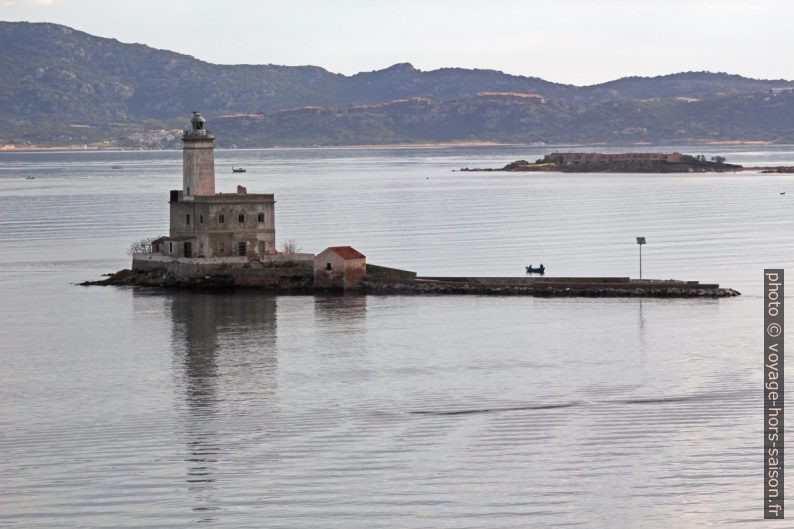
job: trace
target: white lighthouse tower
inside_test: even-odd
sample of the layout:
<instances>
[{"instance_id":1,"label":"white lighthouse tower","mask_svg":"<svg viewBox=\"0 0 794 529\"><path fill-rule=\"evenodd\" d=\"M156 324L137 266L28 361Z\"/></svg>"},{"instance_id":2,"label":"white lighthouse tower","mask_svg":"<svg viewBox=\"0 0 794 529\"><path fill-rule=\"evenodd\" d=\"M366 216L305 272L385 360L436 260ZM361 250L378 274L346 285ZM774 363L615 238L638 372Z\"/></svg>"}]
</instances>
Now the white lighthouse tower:
<instances>
[{"instance_id":1,"label":"white lighthouse tower","mask_svg":"<svg viewBox=\"0 0 794 529\"><path fill-rule=\"evenodd\" d=\"M215 195L214 150L214 137L208 133L205 127L206 121L198 112L194 112L191 122L192 128L184 131L182 139L183 143L183 195L186 200L190 200L192 196L210 196Z\"/></svg>"}]
</instances>

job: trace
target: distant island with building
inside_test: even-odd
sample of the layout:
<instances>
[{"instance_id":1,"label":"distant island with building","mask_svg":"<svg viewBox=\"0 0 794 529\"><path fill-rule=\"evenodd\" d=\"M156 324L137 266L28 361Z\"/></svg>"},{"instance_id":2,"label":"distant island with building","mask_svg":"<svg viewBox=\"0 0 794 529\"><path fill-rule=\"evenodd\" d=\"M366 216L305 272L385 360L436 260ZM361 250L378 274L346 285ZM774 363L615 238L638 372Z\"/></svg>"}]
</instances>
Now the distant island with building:
<instances>
[{"instance_id":1,"label":"distant island with building","mask_svg":"<svg viewBox=\"0 0 794 529\"><path fill-rule=\"evenodd\" d=\"M462 168L461 171L488 171L533 172L553 171L564 172L601 172L624 173L680 173L725 172L743 170L743 165L729 164L723 156L714 156L709 159L704 155L691 155L678 153L640 152L618 153L578 152L553 152L534 162L523 160L512 162L501 168Z\"/></svg>"},{"instance_id":2,"label":"distant island with building","mask_svg":"<svg viewBox=\"0 0 794 529\"><path fill-rule=\"evenodd\" d=\"M215 192L214 137L207 129L205 119L195 111L191 120L191 128L182 132L183 172L182 189L171 190L169 196L170 218L169 234L132 243L132 268L110 274L103 280L82 282L82 286L115 285L192 288L247 287L286 293L312 293L328 291L347 291L377 294L450 294L626 297L727 297L739 295L737 291L714 284L702 284L697 281L633 279L626 277L419 277L415 272L370 264L363 253L348 245L333 245L317 254L299 252L294 247L278 251L276 244L274 195L249 193L245 187L238 185L233 193Z\"/></svg>"},{"instance_id":3,"label":"distant island with building","mask_svg":"<svg viewBox=\"0 0 794 529\"><path fill-rule=\"evenodd\" d=\"M615 153L583 152L553 152L534 162L519 159L500 168L460 168L464 172L489 172L493 171L516 172L568 172L591 173L691 173L753 171L764 173L794 173L794 166L759 166L746 167L741 165L728 163L724 157L718 155L708 158L704 155L693 155L677 153L645 152Z\"/></svg>"}]
</instances>

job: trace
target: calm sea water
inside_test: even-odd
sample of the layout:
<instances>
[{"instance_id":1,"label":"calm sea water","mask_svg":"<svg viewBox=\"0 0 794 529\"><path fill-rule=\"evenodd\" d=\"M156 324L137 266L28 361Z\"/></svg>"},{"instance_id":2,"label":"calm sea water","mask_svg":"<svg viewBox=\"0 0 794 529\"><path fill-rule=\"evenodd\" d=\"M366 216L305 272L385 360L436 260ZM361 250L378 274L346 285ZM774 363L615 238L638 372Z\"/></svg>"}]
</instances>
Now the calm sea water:
<instances>
[{"instance_id":1,"label":"calm sea water","mask_svg":"<svg viewBox=\"0 0 794 529\"><path fill-rule=\"evenodd\" d=\"M370 262L433 274L522 275L524 265L544 262L550 275L637 275L636 235L645 235L644 276L717 282L744 292L741 298L717 300L554 299L474 297L274 296L258 293L167 292L129 288L79 288L74 283L129 266L126 250L131 241L168 232L168 190L181 186L180 152L0 154L0 527L193 527L202 522L218 527L471 528L582 527L638 528L745 527L762 523L762 268L794 266L794 176L751 174L696 175L612 175L455 173L461 166L500 166L517 158L540 158L546 148L472 149L336 149L217 151L218 189L231 191L238 182L253 192L275 192L278 240L294 239L305 252L347 243L366 253ZM676 148L685 152L725 155L732 162L754 165L794 164L794 147ZM232 165L248 167L245 175L231 174Z\"/></svg>"}]
</instances>

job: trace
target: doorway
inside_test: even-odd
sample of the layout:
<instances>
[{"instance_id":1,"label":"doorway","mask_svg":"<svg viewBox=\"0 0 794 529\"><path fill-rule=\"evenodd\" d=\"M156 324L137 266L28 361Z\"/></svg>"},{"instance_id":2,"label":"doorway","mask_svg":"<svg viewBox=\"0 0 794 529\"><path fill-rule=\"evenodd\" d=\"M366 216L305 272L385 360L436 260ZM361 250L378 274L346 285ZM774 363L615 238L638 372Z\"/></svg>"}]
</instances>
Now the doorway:
<instances>
[{"instance_id":1,"label":"doorway","mask_svg":"<svg viewBox=\"0 0 794 529\"><path fill-rule=\"evenodd\" d=\"M188 242L184 242L184 257L188 258L192 257L192 243Z\"/></svg>"}]
</instances>

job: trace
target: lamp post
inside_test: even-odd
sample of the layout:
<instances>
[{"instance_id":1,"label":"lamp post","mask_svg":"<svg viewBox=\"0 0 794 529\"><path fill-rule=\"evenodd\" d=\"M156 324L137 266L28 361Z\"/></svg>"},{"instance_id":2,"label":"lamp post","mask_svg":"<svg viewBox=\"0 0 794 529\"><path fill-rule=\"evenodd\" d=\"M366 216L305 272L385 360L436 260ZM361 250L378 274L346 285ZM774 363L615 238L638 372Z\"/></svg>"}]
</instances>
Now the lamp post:
<instances>
[{"instance_id":1,"label":"lamp post","mask_svg":"<svg viewBox=\"0 0 794 529\"><path fill-rule=\"evenodd\" d=\"M639 279L642 279L642 246L646 244L646 238L644 237L636 237L636 241L639 247Z\"/></svg>"}]
</instances>

